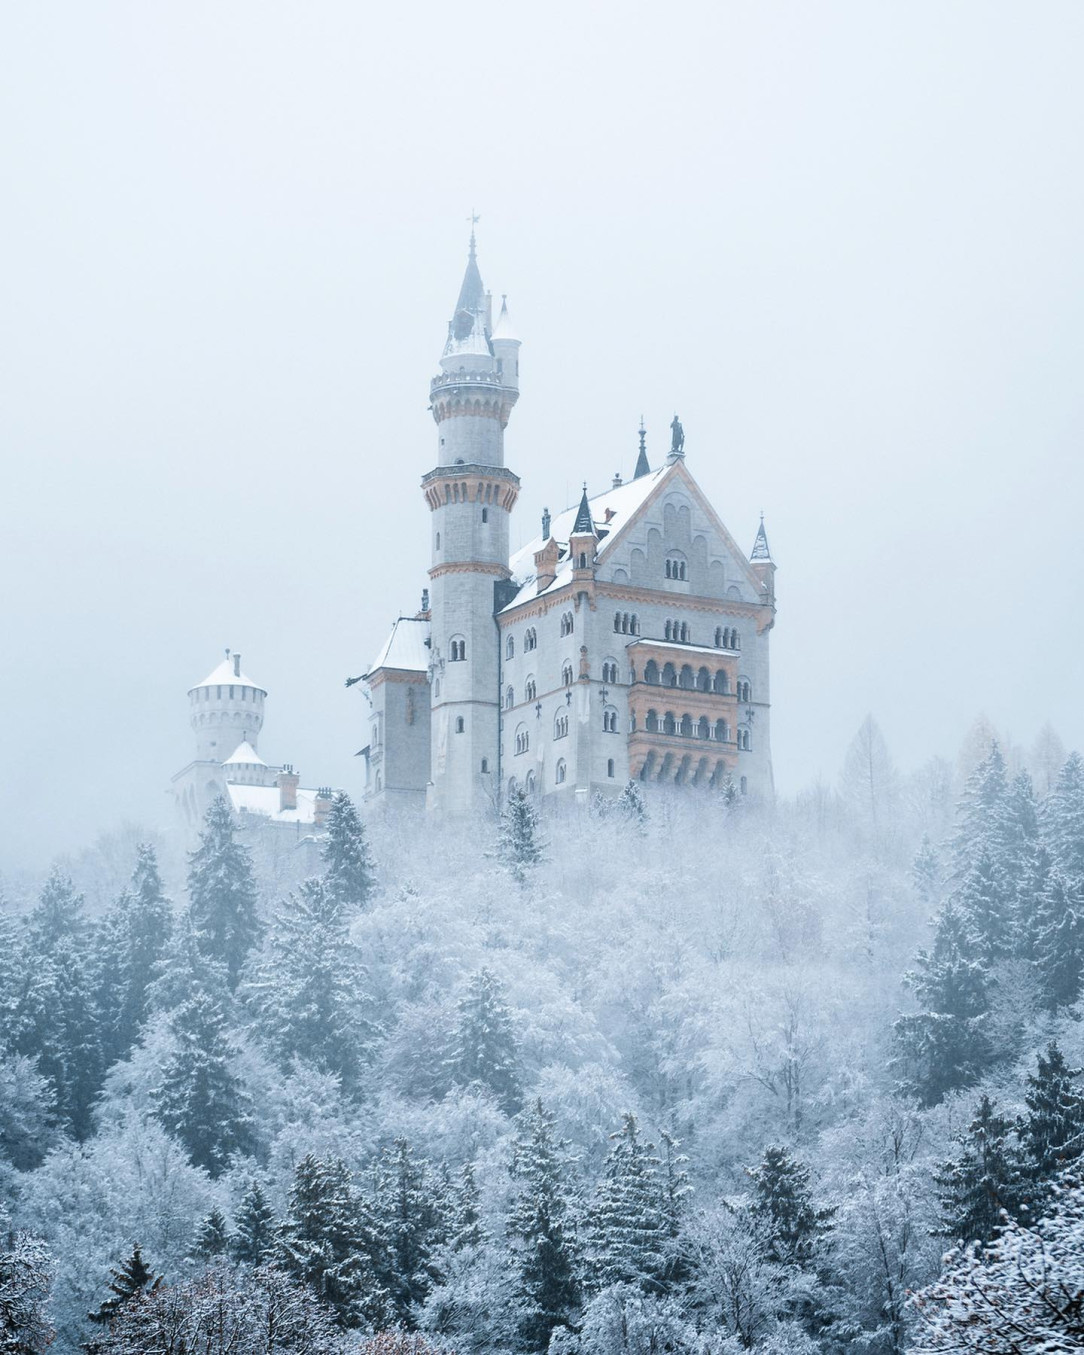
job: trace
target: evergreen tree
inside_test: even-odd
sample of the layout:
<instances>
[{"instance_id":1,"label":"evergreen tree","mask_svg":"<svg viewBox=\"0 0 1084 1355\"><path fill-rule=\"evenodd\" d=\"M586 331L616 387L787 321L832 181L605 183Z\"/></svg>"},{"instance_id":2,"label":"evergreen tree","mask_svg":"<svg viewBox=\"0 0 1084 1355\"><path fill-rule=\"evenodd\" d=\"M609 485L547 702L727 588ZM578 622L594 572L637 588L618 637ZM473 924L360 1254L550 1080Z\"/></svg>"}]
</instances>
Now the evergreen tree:
<instances>
[{"instance_id":1,"label":"evergreen tree","mask_svg":"<svg viewBox=\"0 0 1084 1355\"><path fill-rule=\"evenodd\" d=\"M936 908L940 901L941 885L941 868L939 858L928 833L923 835L919 849L912 866L912 880L916 893L925 905L932 910Z\"/></svg>"},{"instance_id":2,"label":"evergreen tree","mask_svg":"<svg viewBox=\"0 0 1084 1355\"><path fill-rule=\"evenodd\" d=\"M111 1296L102 1301L98 1309L87 1314L88 1320L98 1326L112 1328L125 1307L135 1299L154 1294L164 1282L161 1275L156 1276L143 1259L140 1244L135 1244L131 1254L120 1269L111 1268L111 1279L108 1286ZM109 1348L108 1337L104 1337L86 1342L83 1347L88 1355L98 1355Z\"/></svg>"},{"instance_id":3,"label":"evergreen tree","mask_svg":"<svg viewBox=\"0 0 1084 1355\"><path fill-rule=\"evenodd\" d=\"M225 965L231 990L236 988L242 964L258 936L257 892L249 849L235 841L232 813L225 800L219 796L208 809L199 846L191 855L188 879L189 909L201 951Z\"/></svg>"},{"instance_id":4,"label":"evergreen tree","mask_svg":"<svg viewBox=\"0 0 1084 1355\"><path fill-rule=\"evenodd\" d=\"M617 800L618 807L628 821L641 827L646 824L647 816L647 809L642 789L637 781L630 779L626 784Z\"/></svg>"},{"instance_id":5,"label":"evergreen tree","mask_svg":"<svg viewBox=\"0 0 1084 1355\"><path fill-rule=\"evenodd\" d=\"M808 1168L789 1155L785 1147L769 1146L757 1167L747 1170L755 1188L750 1211L767 1258L782 1265L803 1268L811 1266L822 1238L829 1232L836 1210L832 1208L817 1209L812 1198Z\"/></svg>"},{"instance_id":6,"label":"evergreen tree","mask_svg":"<svg viewBox=\"0 0 1084 1355\"><path fill-rule=\"evenodd\" d=\"M976 942L976 953L986 966L994 965L1012 954L1014 945L1015 900L1013 888L1003 869L985 849L968 869L955 893L955 903Z\"/></svg>"},{"instance_id":7,"label":"evergreen tree","mask_svg":"<svg viewBox=\"0 0 1084 1355\"><path fill-rule=\"evenodd\" d=\"M1057 1044L1051 1041L1044 1056L1038 1055L1036 1072L1027 1077L1025 1099L1027 1111L1020 1129L1029 1163L1031 1177L1036 1186L1036 1199L1043 1199L1055 1177L1078 1160L1084 1152L1084 1099L1078 1081L1082 1070L1068 1067Z\"/></svg>"},{"instance_id":8,"label":"evergreen tree","mask_svg":"<svg viewBox=\"0 0 1084 1355\"><path fill-rule=\"evenodd\" d=\"M526 1350L545 1350L555 1326L572 1324L581 1299L571 1208L562 1159L563 1146L555 1138L555 1117L545 1110L540 1099L520 1115L513 1167L515 1192L506 1228L515 1247L517 1272L516 1294L520 1336Z\"/></svg>"},{"instance_id":9,"label":"evergreen tree","mask_svg":"<svg viewBox=\"0 0 1084 1355\"><path fill-rule=\"evenodd\" d=\"M163 1067L161 1081L152 1094L156 1114L162 1125L182 1143L193 1163L216 1177L225 1169L234 1153L247 1151L251 1144L250 1117L241 1082L230 1067L237 1053L228 1038L219 1004L201 991L175 1012L169 1026L175 1047Z\"/></svg>"},{"instance_id":10,"label":"evergreen tree","mask_svg":"<svg viewBox=\"0 0 1084 1355\"><path fill-rule=\"evenodd\" d=\"M334 796L326 822L326 838L323 848L324 882L330 895L344 912L364 909L370 904L375 890L375 869L360 816L349 797L342 791Z\"/></svg>"},{"instance_id":11,"label":"evergreen tree","mask_svg":"<svg viewBox=\"0 0 1084 1355\"><path fill-rule=\"evenodd\" d=\"M922 1010L918 1013L899 1017L893 1028L907 1072L900 1089L928 1106L936 1105L948 1092L972 1085L992 1061L993 1053L986 1027L991 979L976 950L975 943L963 915L950 898L940 912L932 950L918 952L915 971L905 976Z\"/></svg>"},{"instance_id":12,"label":"evergreen tree","mask_svg":"<svg viewBox=\"0 0 1084 1355\"><path fill-rule=\"evenodd\" d=\"M193 1250L193 1257L209 1259L226 1255L230 1248L230 1237L226 1218L216 1206L202 1222L199 1228Z\"/></svg>"},{"instance_id":13,"label":"evergreen tree","mask_svg":"<svg viewBox=\"0 0 1084 1355\"><path fill-rule=\"evenodd\" d=\"M384 1150L377 1165L374 1198L375 1223L381 1246L378 1277L387 1292L398 1324L410 1328L413 1324L413 1309L423 1303L436 1277L433 1256L445 1233L448 1221L441 1216L439 1192L435 1191L426 1163L417 1161L410 1145L405 1139L398 1139L392 1148Z\"/></svg>"},{"instance_id":14,"label":"evergreen tree","mask_svg":"<svg viewBox=\"0 0 1084 1355\"><path fill-rule=\"evenodd\" d=\"M60 941L70 941L81 936L85 928L83 913L84 899L75 889L70 877L54 865L27 920L29 934L38 952L50 952Z\"/></svg>"},{"instance_id":15,"label":"evergreen tree","mask_svg":"<svg viewBox=\"0 0 1084 1355\"><path fill-rule=\"evenodd\" d=\"M938 1235L952 1239L959 1243L988 1243L1002 1226L1002 1211L1018 1218L1028 1196L1022 1155L1011 1123L996 1112L988 1096L984 1094L969 1127L956 1135L958 1154L937 1168L934 1174L941 1214Z\"/></svg>"},{"instance_id":16,"label":"evergreen tree","mask_svg":"<svg viewBox=\"0 0 1084 1355\"><path fill-rule=\"evenodd\" d=\"M201 994L208 994L225 1009L231 1001L227 980L226 966L202 951L190 912L186 909L178 917L162 956L152 969L153 976L146 995L148 1012L172 1012Z\"/></svg>"},{"instance_id":17,"label":"evergreen tree","mask_svg":"<svg viewBox=\"0 0 1084 1355\"><path fill-rule=\"evenodd\" d=\"M516 881L523 883L534 868L544 859L544 845L535 805L525 790L517 789L508 794L501 816L499 843L499 856Z\"/></svg>"},{"instance_id":18,"label":"evergreen tree","mask_svg":"<svg viewBox=\"0 0 1084 1355\"><path fill-rule=\"evenodd\" d=\"M665 1211L664 1190L659 1178L659 1160L653 1153L654 1145L641 1140L635 1115L626 1112L621 1130L611 1136L612 1146L606 1160L603 1180L599 1183L589 1219L590 1251L596 1285L600 1288L617 1283L637 1284L649 1292L660 1292L670 1234Z\"/></svg>"},{"instance_id":19,"label":"evergreen tree","mask_svg":"<svg viewBox=\"0 0 1084 1355\"><path fill-rule=\"evenodd\" d=\"M1051 1011L1073 1006L1079 999L1084 988L1084 880L1077 886L1056 866L1048 874L1041 894L1036 903L1032 924L1033 942L1031 948L1035 970L1045 1006Z\"/></svg>"},{"instance_id":20,"label":"evergreen tree","mask_svg":"<svg viewBox=\"0 0 1084 1355\"><path fill-rule=\"evenodd\" d=\"M230 1247L233 1258L238 1262L258 1267L268 1262L273 1254L277 1229L273 1211L259 1183L253 1180L244 1192L236 1213L235 1228Z\"/></svg>"},{"instance_id":21,"label":"evergreen tree","mask_svg":"<svg viewBox=\"0 0 1084 1355\"><path fill-rule=\"evenodd\" d=\"M970 775L957 808L957 820L953 846L957 872L962 877L984 852L998 860L1002 859L1004 811L1008 788L1006 766L996 739L991 745L989 754Z\"/></svg>"},{"instance_id":22,"label":"evergreen tree","mask_svg":"<svg viewBox=\"0 0 1084 1355\"><path fill-rule=\"evenodd\" d=\"M1065 762L1054 789L1044 804L1043 813L1043 834L1050 851L1053 865L1061 871L1074 889L1084 888L1084 759L1074 751Z\"/></svg>"},{"instance_id":23,"label":"evergreen tree","mask_svg":"<svg viewBox=\"0 0 1084 1355\"><path fill-rule=\"evenodd\" d=\"M297 1165L280 1236L280 1261L287 1271L308 1285L330 1305L342 1327L383 1326L387 1311L387 1296L377 1280L373 1259L378 1245L373 1219L354 1187L346 1164L336 1158L321 1160L310 1154Z\"/></svg>"},{"instance_id":24,"label":"evergreen tree","mask_svg":"<svg viewBox=\"0 0 1084 1355\"><path fill-rule=\"evenodd\" d=\"M13 1231L6 1211L0 1204L0 1352L4 1355L43 1355L56 1337L46 1315L52 1280L52 1262L42 1242L26 1233Z\"/></svg>"},{"instance_id":25,"label":"evergreen tree","mask_svg":"<svg viewBox=\"0 0 1084 1355\"><path fill-rule=\"evenodd\" d=\"M684 1281L690 1270L682 1250L681 1242L687 1210L687 1199L691 1192L686 1165L689 1158L679 1152L680 1142L664 1129L660 1135L662 1150L661 1166L662 1186L662 1206L667 1235L666 1258L664 1278L668 1286Z\"/></svg>"},{"instance_id":26,"label":"evergreen tree","mask_svg":"<svg viewBox=\"0 0 1084 1355\"><path fill-rule=\"evenodd\" d=\"M504 1110L510 1114L517 1110L521 1099L516 1038L510 1010L505 999L503 984L484 968L470 979L465 992L458 1001L458 1022L452 1038L451 1051L445 1061L454 1082L461 1086L477 1085L493 1093Z\"/></svg>"},{"instance_id":27,"label":"evergreen tree","mask_svg":"<svg viewBox=\"0 0 1084 1355\"><path fill-rule=\"evenodd\" d=\"M453 1251L459 1251L482 1246L489 1238L481 1218L479 1189L475 1177L474 1164L469 1161L463 1165L458 1189L453 1195L448 1239Z\"/></svg>"},{"instance_id":28,"label":"evergreen tree","mask_svg":"<svg viewBox=\"0 0 1084 1355\"><path fill-rule=\"evenodd\" d=\"M377 1033L375 1024L366 1014L372 1003L367 1002L368 975L358 949L348 936L348 909L324 879L306 881L276 916L243 994L265 1043L284 1069L296 1059L339 1075L346 1090L357 1091L363 1070L371 1058Z\"/></svg>"}]
</instances>

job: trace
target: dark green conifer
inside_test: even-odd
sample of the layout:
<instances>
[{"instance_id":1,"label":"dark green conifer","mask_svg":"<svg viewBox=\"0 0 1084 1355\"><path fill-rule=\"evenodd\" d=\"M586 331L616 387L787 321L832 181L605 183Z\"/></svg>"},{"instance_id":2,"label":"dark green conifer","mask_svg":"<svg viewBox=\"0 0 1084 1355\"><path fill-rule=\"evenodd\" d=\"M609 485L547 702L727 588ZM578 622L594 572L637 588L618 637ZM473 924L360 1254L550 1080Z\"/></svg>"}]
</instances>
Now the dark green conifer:
<instances>
[{"instance_id":1,"label":"dark green conifer","mask_svg":"<svg viewBox=\"0 0 1084 1355\"><path fill-rule=\"evenodd\" d=\"M515 1113L521 1102L517 1046L511 1012L504 995L504 987L490 971L484 969L473 975L458 1002L458 1020L452 1039L450 1052L445 1062L453 1081L460 1086L478 1086L492 1093L508 1114Z\"/></svg>"},{"instance_id":2,"label":"dark green conifer","mask_svg":"<svg viewBox=\"0 0 1084 1355\"><path fill-rule=\"evenodd\" d=\"M111 1279L108 1286L111 1295L101 1303L98 1309L87 1315L89 1321L101 1327L111 1327L125 1306L138 1297L155 1293L163 1283L163 1276L155 1276L152 1269L147 1266L142 1256L140 1244L135 1244L131 1254L120 1269L111 1269ZM84 1343L83 1349L88 1355L98 1355L108 1349L108 1337L104 1337Z\"/></svg>"},{"instance_id":3,"label":"dark green conifer","mask_svg":"<svg viewBox=\"0 0 1084 1355\"><path fill-rule=\"evenodd\" d=\"M1084 988L1084 879L1077 885L1056 865L1048 872L1042 892L1036 902L1032 924L1033 942L1032 947L1033 963L1044 1005L1052 1012L1076 1004Z\"/></svg>"},{"instance_id":4,"label":"dark green conifer","mask_svg":"<svg viewBox=\"0 0 1084 1355\"><path fill-rule=\"evenodd\" d=\"M805 1268L813 1265L821 1241L830 1231L836 1210L832 1208L818 1209L813 1200L808 1169L792 1157L784 1147L770 1146L765 1151L760 1165L747 1171L755 1187L750 1211L766 1256L779 1264Z\"/></svg>"},{"instance_id":5,"label":"dark green conifer","mask_svg":"<svg viewBox=\"0 0 1084 1355\"><path fill-rule=\"evenodd\" d=\"M235 1229L231 1243L231 1254L236 1261L257 1267L265 1264L271 1257L274 1251L277 1227L273 1211L260 1184L253 1180L243 1194L235 1217Z\"/></svg>"},{"instance_id":6,"label":"dark green conifer","mask_svg":"<svg viewBox=\"0 0 1084 1355\"><path fill-rule=\"evenodd\" d=\"M1018 1217L1028 1198L1026 1176L1020 1146L1012 1124L997 1113L988 1096L983 1095L974 1117L966 1130L956 1135L958 1150L954 1156L936 1169L934 1174L941 1213L938 1235L952 1239L958 1243L988 1243L1003 1225L1003 1211L1013 1218Z\"/></svg>"},{"instance_id":7,"label":"dark green conifer","mask_svg":"<svg viewBox=\"0 0 1084 1355\"><path fill-rule=\"evenodd\" d=\"M517 882L523 883L543 859L544 849L537 812L531 797L521 788L508 793L501 817L499 841L499 855L505 866Z\"/></svg>"},{"instance_id":8,"label":"dark green conifer","mask_svg":"<svg viewBox=\"0 0 1084 1355\"><path fill-rule=\"evenodd\" d=\"M611 1146L589 1215L589 1249L594 1282L599 1288L618 1283L636 1284L649 1292L661 1292L670 1237L669 1223L666 1216L664 1186L659 1174L659 1159L654 1154L654 1144L642 1141L635 1115L625 1113L621 1130L611 1135Z\"/></svg>"},{"instance_id":9,"label":"dark green conifer","mask_svg":"<svg viewBox=\"0 0 1084 1355\"><path fill-rule=\"evenodd\" d=\"M257 892L249 849L235 841L232 813L225 800L219 796L208 809L199 846L191 855L188 879L189 909L198 943L202 952L225 966L230 989L236 988L241 968L258 935Z\"/></svg>"},{"instance_id":10,"label":"dark green conifer","mask_svg":"<svg viewBox=\"0 0 1084 1355\"><path fill-rule=\"evenodd\" d=\"M209 1259L226 1255L230 1248L230 1237L226 1218L216 1206L202 1222L199 1228L193 1250L193 1255L198 1258Z\"/></svg>"},{"instance_id":11,"label":"dark green conifer","mask_svg":"<svg viewBox=\"0 0 1084 1355\"><path fill-rule=\"evenodd\" d=\"M383 1151L377 1165L373 1206L374 1220L380 1243L378 1277L388 1294L398 1324L410 1328L413 1324L413 1309L423 1303L437 1277L434 1256L446 1230L447 1221L439 1212L440 1194L425 1162L417 1160L409 1143L399 1138L391 1148Z\"/></svg>"},{"instance_id":12,"label":"dark green conifer","mask_svg":"<svg viewBox=\"0 0 1084 1355\"><path fill-rule=\"evenodd\" d=\"M1038 1188L1037 1197L1041 1199L1056 1176L1074 1164L1084 1152L1084 1099L1079 1082L1082 1070L1068 1067L1057 1043L1051 1042L1044 1056L1038 1055L1036 1072L1027 1077L1025 1100L1027 1111L1020 1130L1029 1162L1030 1176Z\"/></svg>"},{"instance_id":13,"label":"dark green conifer","mask_svg":"<svg viewBox=\"0 0 1084 1355\"><path fill-rule=\"evenodd\" d=\"M334 796L326 823L326 838L322 852L325 885L340 907L347 912L366 909L370 904L375 890L375 869L362 822L350 798L342 791Z\"/></svg>"}]
</instances>

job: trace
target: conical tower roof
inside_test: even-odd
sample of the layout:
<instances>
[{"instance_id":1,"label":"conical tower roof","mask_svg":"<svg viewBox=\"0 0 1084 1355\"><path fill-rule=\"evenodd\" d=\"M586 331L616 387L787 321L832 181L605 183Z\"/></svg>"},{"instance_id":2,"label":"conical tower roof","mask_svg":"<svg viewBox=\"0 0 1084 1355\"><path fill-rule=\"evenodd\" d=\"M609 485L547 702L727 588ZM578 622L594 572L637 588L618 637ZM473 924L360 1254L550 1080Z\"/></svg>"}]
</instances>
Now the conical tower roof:
<instances>
[{"instance_id":1,"label":"conical tower roof","mask_svg":"<svg viewBox=\"0 0 1084 1355\"><path fill-rule=\"evenodd\" d=\"M639 452L633 479L637 479L642 476L650 473L650 467L646 451L646 430L641 416L639 432Z\"/></svg>"},{"instance_id":2,"label":"conical tower roof","mask_svg":"<svg viewBox=\"0 0 1084 1355\"><path fill-rule=\"evenodd\" d=\"M578 511L571 535L596 535L585 483Z\"/></svg>"},{"instance_id":3,"label":"conical tower roof","mask_svg":"<svg viewBox=\"0 0 1084 1355\"><path fill-rule=\"evenodd\" d=\"M475 234L472 229L470 240L468 261L456 307L456 313L465 311L471 314L477 314L485 305L485 292L477 262Z\"/></svg>"},{"instance_id":4,"label":"conical tower roof","mask_svg":"<svg viewBox=\"0 0 1084 1355\"><path fill-rule=\"evenodd\" d=\"M772 558L764 526L763 514L762 513L759 526L752 550L749 557L751 561L771 561Z\"/></svg>"}]
</instances>

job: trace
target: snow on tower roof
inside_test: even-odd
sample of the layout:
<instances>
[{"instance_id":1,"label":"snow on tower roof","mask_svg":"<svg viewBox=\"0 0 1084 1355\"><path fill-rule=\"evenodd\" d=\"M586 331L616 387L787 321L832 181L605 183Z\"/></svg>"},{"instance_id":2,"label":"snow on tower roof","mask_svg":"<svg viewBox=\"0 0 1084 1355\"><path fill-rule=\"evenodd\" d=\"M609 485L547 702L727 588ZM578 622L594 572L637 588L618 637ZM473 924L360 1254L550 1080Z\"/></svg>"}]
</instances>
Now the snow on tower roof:
<instances>
[{"instance_id":1,"label":"snow on tower roof","mask_svg":"<svg viewBox=\"0 0 1084 1355\"><path fill-rule=\"evenodd\" d=\"M499 316L493 332L492 338L520 342L519 337L516 333L509 316L506 296L502 296L502 304Z\"/></svg>"},{"instance_id":2,"label":"snow on tower roof","mask_svg":"<svg viewBox=\"0 0 1084 1355\"><path fill-rule=\"evenodd\" d=\"M475 312L485 307L485 292L476 257L476 240L472 229L470 240L468 261L455 311Z\"/></svg>"},{"instance_id":3,"label":"snow on tower roof","mask_svg":"<svg viewBox=\"0 0 1084 1355\"><path fill-rule=\"evenodd\" d=\"M430 624L428 620L401 616L396 620L383 647L365 675L367 677L383 668L417 672L427 672L429 665L429 649L426 642L430 633Z\"/></svg>"},{"instance_id":4,"label":"snow on tower roof","mask_svg":"<svg viewBox=\"0 0 1084 1355\"><path fill-rule=\"evenodd\" d=\"M239 671L239 654L225 658L203 681L188 690L192 691L200 688L228 684L241 685L261 691L266 697L267 691Z\"/></svg>"},{"instance_id":5,"label":"snow on tower roof","mask_svg":"<svg viewBox=\"0 0 1084 1355\"><path fill-rule=\"evenodd\" d=\"M588 534L592 536L596 535L592 512L585 482L580 503L572 530L572 535Z\"/></svg>"},{"instance_id":6,"label":"snow on tower roof","mask_svg":"<svg viewBox=\"0 0 1084 1355\"><path fill-rule=\"evenodd\" d=\"M281 809L281 792L277 785L268 786L246 785L227 782L226 789L233 810L266 818L274 822L311 824L315 822L318 793L316 789L299 787L297 791L297 807L293 809Z\"/></svg>"},{"instance_id":7,"label":"snow on tower roof","mask_svg":"<svg viewBox=\"0 0 1084 1355\"><path fill-rule=\"evenodd\" d=\"M263 766L268 766L248 741L244 740L225 762L223 765L238 764L253 764Z\"/></svg>"},{"instance_id":8,"label":"snow on tower roof","mask_svg":"<svg viewBox=\"0 0 1084 1355\"><path fill-rule=\"evenodd\" d=\"M664 466L587 500L592 521L606 524L596 550L596 558L602 560L622 529L633 517L671 468ZM510 566L513 578L521 584L517 595L503 610L510 610L529 598L537 597L534 555L543 547L544 539L539 535L513 555ZM567 542L572 534L583 503L582 498L580 504L567 509L552 520L551 534L558 542ZM544 592L554 591L569 581L572 571L571 557L567 555L558 565L555 579Z\"/></svg>"},{"instance_id":9,"label":"snow on tower roof","mask_svg":"<svg viewBox=\"0 0 1084 1355\"><path fill-rule=\"evenodd\" d=\"M771 561L772 558L764 526L763 515L762 513L758 530L750 556L750 561L764 560Z\"/></svg>"}]
</instances>

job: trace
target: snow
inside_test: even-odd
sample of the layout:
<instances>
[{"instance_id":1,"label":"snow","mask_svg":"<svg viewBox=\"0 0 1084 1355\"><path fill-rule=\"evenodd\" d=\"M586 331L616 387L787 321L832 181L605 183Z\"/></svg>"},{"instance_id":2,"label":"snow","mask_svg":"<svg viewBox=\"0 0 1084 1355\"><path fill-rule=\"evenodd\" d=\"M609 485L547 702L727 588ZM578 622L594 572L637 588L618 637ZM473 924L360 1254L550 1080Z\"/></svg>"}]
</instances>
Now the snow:
<instances>
[{"instance_id":1,"label":"snow","mask_svg":"<svg viewBox=\"0 0 1084 1355\"><path fill-rule=\"evenodd\" d=\"M412 617L401 616L395 622L387 640L365 676L369 676L383 668L425 673L428 669L430 652L427 643L430 632L430 621Z\"/></svg>"},{"instance_id":2,"label":"snow","mask_svg":"<svg viewBox=\"0 0 1084 1355\"><path fill-rule=\"evenodd\" d=\"M598 560L602 560L624 526L631 521L670 468L665 465L652 472L588 499L596 531L607 533L599 541L596 553ZM536 595L534 557L545 541L540 535L513 555L510 564L513 578L522 583L514 600L502 610L509 611ZM553 518L550 535L560 543L567 543L572 532L580 505L578 500L574 505ZM554 582L542 592L554 591L568 582L572 572L571 558L566 552L565 557L558 565Z\"/></svg>"},{"instance_id":3,"label":"snow","mask_svg":"<svg viewBox=\"0 0 1084 1355\"><path fill-rule=\"evenodd\" d=\"M268 765L256 752L250 743L245 739L230 757L226 759L223 765L238 764L253 764L263 766Z\"/></svg>"},{"instance_id":4,"label":"snow","mask_svg":"<svg viewBox=\"0 0 1084 1355\"><path fill-rule=\"evenodd\" d=\"M195 685L191 690L195 690L206 687L229 684L245 686L261 691L266 696L268 692L242 673L235 673L232 659L226 658L200 683Z\"/></svg>"},{"instance_id":5,"label":"snow","mask_svg":"<svg viewBox=\"0 0 1084 1355\"><path fill-rule=\"evenodd\" d=\"M236 810L266 817L275 822L311 824L315 821L316 789L299 788L297 792L297 810L280 810L280 789L276 786L255 786L227 783L227 789L232 807Z\"/></svg>"}]
</instances>

